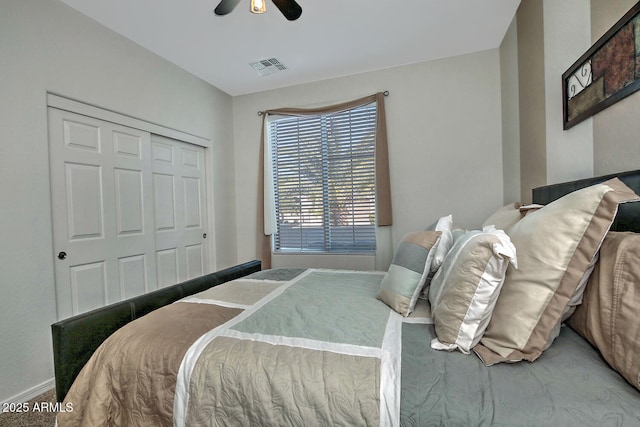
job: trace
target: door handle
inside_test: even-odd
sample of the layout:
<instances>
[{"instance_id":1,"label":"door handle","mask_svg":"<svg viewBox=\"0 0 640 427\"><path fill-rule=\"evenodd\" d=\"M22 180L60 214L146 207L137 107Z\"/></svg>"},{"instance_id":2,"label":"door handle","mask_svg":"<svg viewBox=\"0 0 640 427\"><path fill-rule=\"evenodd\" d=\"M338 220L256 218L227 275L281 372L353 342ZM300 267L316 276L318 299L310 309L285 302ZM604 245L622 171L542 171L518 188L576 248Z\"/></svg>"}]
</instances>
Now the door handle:
<instances>
[{"instance_id":1,"label":"door handle","mask_svg":"<svg viewBox=\"0 0 640 427\"><path fill-rule=\"evenodd\" d=\"M67 258L67 253L63 251L62 251L58 253L57 258L61 260L63 260Z\"/></svg>"}]
</instances>

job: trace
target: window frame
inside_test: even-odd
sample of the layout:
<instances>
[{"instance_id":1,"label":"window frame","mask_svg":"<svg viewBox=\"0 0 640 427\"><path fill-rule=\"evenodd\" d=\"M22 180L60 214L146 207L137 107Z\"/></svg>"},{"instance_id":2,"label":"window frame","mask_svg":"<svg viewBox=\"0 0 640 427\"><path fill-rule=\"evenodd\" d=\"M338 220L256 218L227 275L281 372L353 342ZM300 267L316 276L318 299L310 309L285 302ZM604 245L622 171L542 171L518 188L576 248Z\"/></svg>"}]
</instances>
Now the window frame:
<instances>
[{"instance_id":1,"label":"window frame","mask_svg":"<svg viewBox=\"0 0 640 427\"><path fill-rule=\"evenodd\" d=\"M270 118L266 131L273 177L274 211L275 225L271 242L271 252L280 255L294 254L359 255L375 255L377 246L376 237L377 220L376 205L376 160L377 102L373 101L368 103L336 112L299 115L277 115ZM278 145L275 127L282 123L293 122L307 124L313 120L321 122L314 136L320 140L322 157L322 219L321 223L322 242L321 247L310 247L304 241L304 231L300 228L300 244L294 247L282 241L282 229L279 188L278 161L278 152L283 149ZM353 164L353 159L360 160L364 155L364 162L369 164L365 167L366 172L355 176L370 180L367 193L368 206L365 211L360 210L362 201L351 203L351 222L347 221L346 227L352 235L352 240L344 246L340 246L337 238L333 241L333 236L339 226L331 223L332 217L330 205L333 192L328 188L332 174L328 172L331 162L329 158L333 154L329 146L332 142L328 122L338 122L348 117L350 120L346 137L334 137L333 143L338 145L347 141L350 148L353 149L355 140L367 149L349 153L347 157L351 165L351 193L354 193ZM313 221L299 221L300 227L309 226ZM365 239L359 238L356 231L364 231ZM367 216L369 223L364 225L363 215ZM353 121L353 117L364 116L359 120ZM364 124L365 131L356 128ZM298 145L301 139L297 137ZM362 246L358 242L365 242ZM341 157L345 157L344 152ZM357 221L356 216L360 217Z\"/></svg>"}]
</instances>

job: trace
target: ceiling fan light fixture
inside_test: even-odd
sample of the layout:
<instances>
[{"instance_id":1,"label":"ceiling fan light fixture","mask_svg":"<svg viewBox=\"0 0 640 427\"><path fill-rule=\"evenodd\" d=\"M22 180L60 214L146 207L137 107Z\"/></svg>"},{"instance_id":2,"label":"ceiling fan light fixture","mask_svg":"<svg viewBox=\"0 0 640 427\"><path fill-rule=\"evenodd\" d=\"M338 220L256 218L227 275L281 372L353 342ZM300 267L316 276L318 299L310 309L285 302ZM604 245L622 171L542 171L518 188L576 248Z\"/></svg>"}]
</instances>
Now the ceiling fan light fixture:
<instances>
[{"instance_id":1,"label":"ceiling fan light fixture","mask_svg":"<svg viewBox=\"0 0 640 427\"><path fill-rule=\"evenodd\" d=\"M251 0L251 12L257 14L261 14L266 12L266 7L265 0Z\"/></svg>"},{"instance_id":2,"label":"ceiling fan light fixture","mask_svg":"<svg viewBox=\"0 0 640 427\"><path fill-rule=\"evenodd\" d=\"M302 13L302 9L296 0L272 0L277 9L282 13L287 20L293 21L299 18ZM214 13L219 16L228 15L242 0L220 0L220 2L215 9ZM251 0L250 6L250 10L252 13L261 14L266 12L266 0Z\"/></svg>"}]
</instances>

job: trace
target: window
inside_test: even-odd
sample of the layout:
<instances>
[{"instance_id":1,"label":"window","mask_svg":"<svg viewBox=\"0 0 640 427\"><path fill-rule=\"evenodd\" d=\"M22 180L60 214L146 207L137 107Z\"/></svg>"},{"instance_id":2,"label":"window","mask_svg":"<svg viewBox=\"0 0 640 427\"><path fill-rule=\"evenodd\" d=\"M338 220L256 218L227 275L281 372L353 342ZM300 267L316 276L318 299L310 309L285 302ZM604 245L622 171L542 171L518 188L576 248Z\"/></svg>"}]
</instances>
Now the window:
<instances>
[{"instance_id":1,"label":"window","mask_svg":"<svg viewBox=\"0 0 640 427\"><path fill-rule=\"evenodd\" d=\"M337 253L373 253L376 247L375 234L375 148L376 102L353 109L330 114L289 117L272 120L268 129L272 155L276 226L273 244L274 252L287 253L314 252Z\"/></svg>"}]
</instances>

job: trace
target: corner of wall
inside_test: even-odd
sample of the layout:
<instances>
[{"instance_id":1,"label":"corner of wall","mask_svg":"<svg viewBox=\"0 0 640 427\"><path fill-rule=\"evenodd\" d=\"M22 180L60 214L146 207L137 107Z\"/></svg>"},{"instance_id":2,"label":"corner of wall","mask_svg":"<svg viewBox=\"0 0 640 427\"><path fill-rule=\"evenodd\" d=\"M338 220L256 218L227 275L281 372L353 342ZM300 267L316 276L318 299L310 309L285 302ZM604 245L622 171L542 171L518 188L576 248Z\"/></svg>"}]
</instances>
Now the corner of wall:
<instances>
[{"instance_id":1,"label":"corner of wall","mask_svg":"<svg viewBox=\"0 0 640 427\"><path fill-rule=\"evenodd\" d=\"M531 201L531 189L546 184L546 129L545 106L545 66L543 0L523 0L516 14L517 26L519 102L520 138L521 201L526 202Z\"/></svg>"},{"instance_id":2,"label":"corner of wall","mask_svg":"<svg viewBox=\"0 0 640 427\"><path fill-rule=\"evenodd\" d=\"M500 58L501 109L502 119L502 154L503 176L503 203L508 203L521 200L520 193L521 180L520 159L520 136L518 78L517 22L515 15L513 20L502 42L499 50Z\"/></svg>"}]
</instances>

